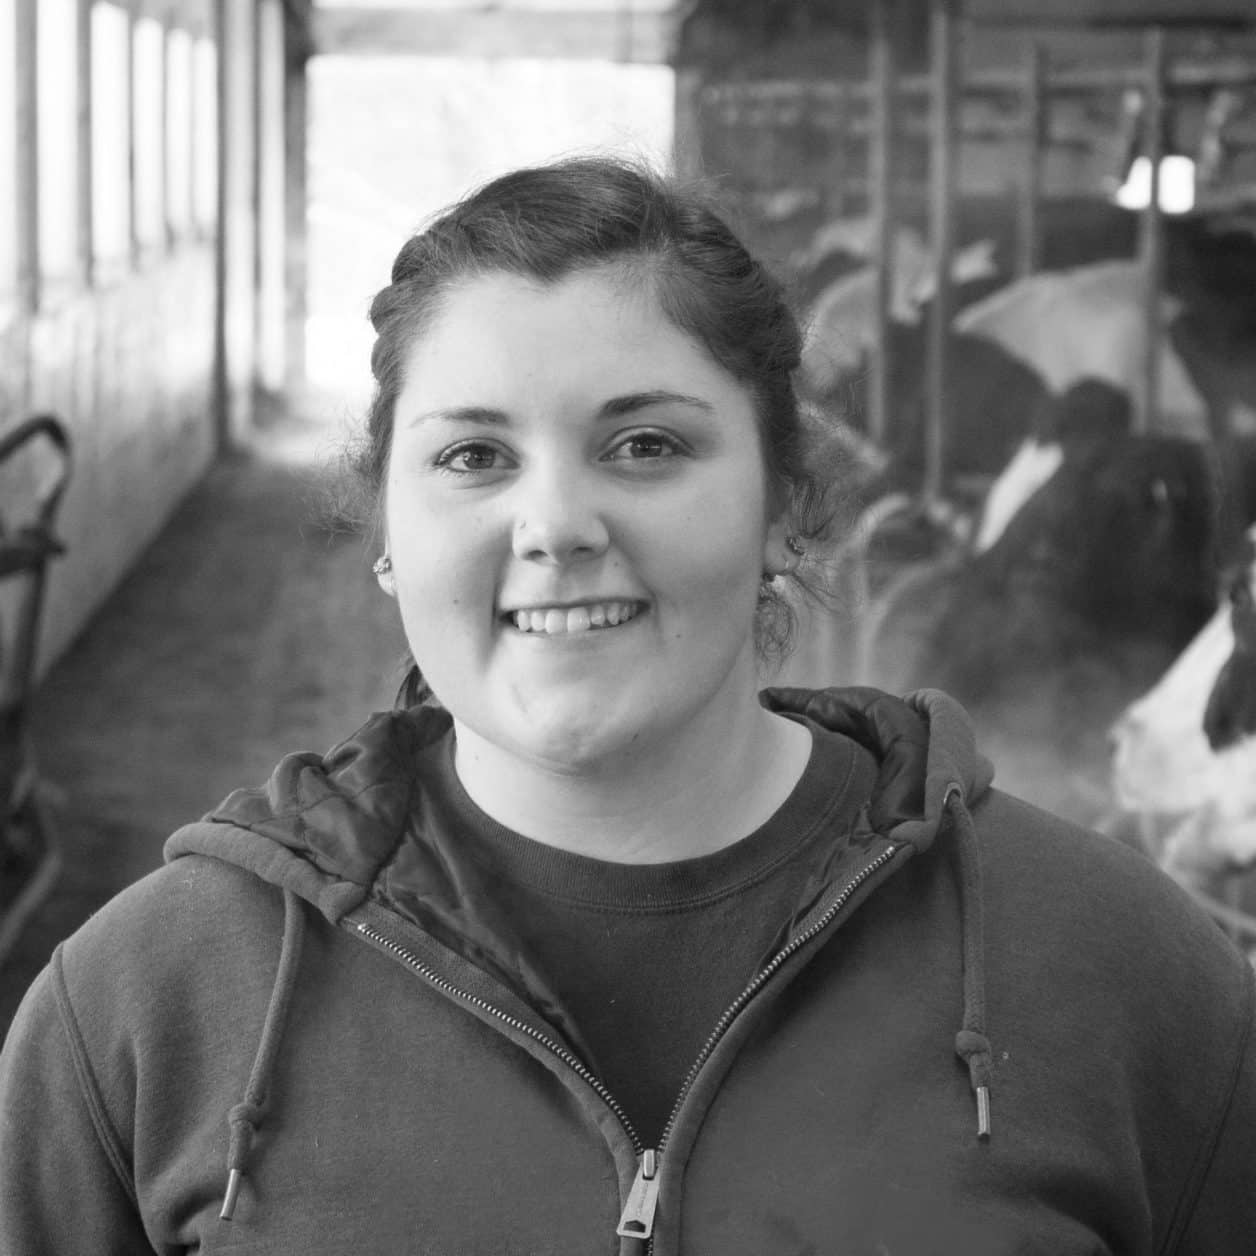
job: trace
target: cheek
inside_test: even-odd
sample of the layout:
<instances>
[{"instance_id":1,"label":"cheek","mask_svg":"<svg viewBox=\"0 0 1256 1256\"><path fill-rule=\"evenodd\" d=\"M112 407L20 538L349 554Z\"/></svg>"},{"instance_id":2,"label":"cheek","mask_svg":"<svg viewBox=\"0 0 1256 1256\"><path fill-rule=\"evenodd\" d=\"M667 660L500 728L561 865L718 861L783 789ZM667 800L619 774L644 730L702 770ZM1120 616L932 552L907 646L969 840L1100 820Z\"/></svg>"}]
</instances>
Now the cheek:
<instances>
[{"instance_id":1,"label":"cheek","mask_svg":"<svg viewBox=\"0 0 1256 1256\"><path fill-rule=\"evenodd\" d=\"M764 567L764 533L752 509L743 514L730 515L723 506L714 502L705 514L697 510L685 512L655 551L655 591L675 605L704 616L715 616L732 631L740 620L752 621Z\"/></svg>"}]
</instances>

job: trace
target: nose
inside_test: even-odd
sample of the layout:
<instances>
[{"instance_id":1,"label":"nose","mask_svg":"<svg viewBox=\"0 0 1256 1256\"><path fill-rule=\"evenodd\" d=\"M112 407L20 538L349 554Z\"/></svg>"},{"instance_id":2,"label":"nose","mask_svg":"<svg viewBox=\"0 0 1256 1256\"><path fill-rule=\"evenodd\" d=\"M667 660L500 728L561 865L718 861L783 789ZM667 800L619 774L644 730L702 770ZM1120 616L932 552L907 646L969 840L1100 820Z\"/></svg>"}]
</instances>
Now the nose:
<instances>
[{"instance_id":1,"label":"nose","mask_svg":"<svg viewBox=\"0 0 1256 1256\"><path fill-rule=\"evenodd\" d=\"M563 565L594 558L604 553L609 545L609 530L595 495L571 477L544 476L527 486L521 485L512 537L512 549L517 558L535 562Z\"/></svg>"}]
</instances>

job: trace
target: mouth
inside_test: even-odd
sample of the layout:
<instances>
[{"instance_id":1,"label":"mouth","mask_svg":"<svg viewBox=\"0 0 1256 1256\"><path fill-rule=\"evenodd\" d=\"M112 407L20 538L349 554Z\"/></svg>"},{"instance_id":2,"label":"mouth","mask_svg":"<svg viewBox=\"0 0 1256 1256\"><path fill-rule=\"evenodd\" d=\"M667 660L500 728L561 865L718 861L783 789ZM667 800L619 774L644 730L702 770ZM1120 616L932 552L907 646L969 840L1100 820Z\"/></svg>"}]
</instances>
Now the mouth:
<instances>
[{"instance_id":1,"label":"mouth","mask_svg":"<svg viewBox=\"0 0 1256 1256\"><path fill-rule=\"evenodd\" d=\"M588 603L573 606L539 607L512 611L503 616L504 621L525 634L543 636L563 636L608 629L621 626L636 618L646 610L646 603L633 600L609 600L604 602Z\"/></svg>"}]
</instances>

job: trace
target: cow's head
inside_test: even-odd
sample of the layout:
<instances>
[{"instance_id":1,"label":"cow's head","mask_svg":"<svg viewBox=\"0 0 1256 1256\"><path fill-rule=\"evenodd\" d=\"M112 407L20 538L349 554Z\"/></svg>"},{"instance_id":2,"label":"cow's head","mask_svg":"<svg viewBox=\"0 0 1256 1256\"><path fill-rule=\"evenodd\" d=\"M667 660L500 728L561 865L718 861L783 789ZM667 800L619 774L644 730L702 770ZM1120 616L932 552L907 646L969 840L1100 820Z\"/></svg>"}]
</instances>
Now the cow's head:
<instances>
[{"instance_id":1,"label":"cow's head","mask_svg":"<svg viewBox=\"0 0 1256 1256\"><path fill-rule=\"evenodd\" d=\"M1230 624L1233 638L1233 649L1218 673L1208 698L1203 720L1204 731L1213 750L1220 751L1256 733L1256 526L1245 537L1238 556L1227 576Z\"/></svg>"},{"instance_id":2,"label":"cow's head","mask_svg":"<svg viewBox=\"0 0 1256 1256\"><path fill-rule=\"evenodd\" d=\"M1142 630L1159 624L1180 643L1206 619L1212 603L1213 492L1207 462L1200 444L1178 438L1088 434L1084 440L1064 440L1062 465L1011 520L999 541L980 559L991 582L1013 591L1030 589L1050 608L1078 615L1096 628Z\"/></svg>"}]
</instances>

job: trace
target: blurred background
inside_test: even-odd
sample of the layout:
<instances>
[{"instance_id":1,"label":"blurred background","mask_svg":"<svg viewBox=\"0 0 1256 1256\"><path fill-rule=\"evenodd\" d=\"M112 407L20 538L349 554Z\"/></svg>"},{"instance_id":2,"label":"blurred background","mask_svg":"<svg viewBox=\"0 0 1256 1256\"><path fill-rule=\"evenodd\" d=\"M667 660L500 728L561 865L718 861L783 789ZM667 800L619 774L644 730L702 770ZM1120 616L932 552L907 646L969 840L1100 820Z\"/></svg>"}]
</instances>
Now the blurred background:
<instances>
[{"instance_id":1,"label":"blurred background","mask_svg":"<svg viewBox=\"0 0 1256 1256\"><path fill-rule=\"evenodd\" d=\"M735 225L785 281L808 330L799 389L850 493L852 528L825 563L831 598L799 607L798 643L776 682L948 688L969 706L1004 787L1143 850L1201 897L1240 946L1256 941L1250 869L1256 861L1256 691L1251 528L1256 520L1256 12L1248 0L435 0L317 3L299 0L0 0L0 652L0 1030L54 945L115 891L159 864L165 836L294 749L325 749L393 699L404 642L368 570L374 552L340 496L338 458L370 398L368 307L403 239L473 185L517 165L589 149L625 152L713 183Z\"/></svg>"}]
</instances>

